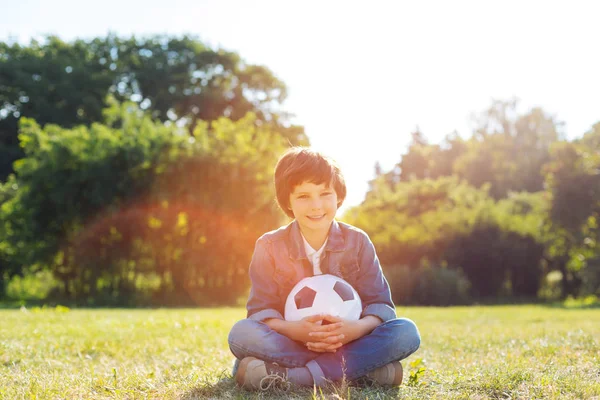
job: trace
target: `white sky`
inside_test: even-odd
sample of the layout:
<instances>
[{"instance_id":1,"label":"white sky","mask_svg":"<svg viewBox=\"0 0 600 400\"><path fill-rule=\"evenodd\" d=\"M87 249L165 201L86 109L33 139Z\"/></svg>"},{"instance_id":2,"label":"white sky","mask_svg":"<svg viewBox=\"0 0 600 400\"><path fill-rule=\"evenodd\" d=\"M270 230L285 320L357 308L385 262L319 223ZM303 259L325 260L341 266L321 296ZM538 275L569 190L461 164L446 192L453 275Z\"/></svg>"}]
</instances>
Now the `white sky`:
<instances>
[{"instance_id":1,"label":"white sky","mask_svg":"<svg viewBox=\"0 0 600 400\"><path fill-rule=\"evenodd\" d=\"M349 195L343 209L361 202L378 160L386 171L398 162L417 124L431 142L438 142L455 129L465 138L471 134L470 116L490 105L492 98L507 99L516 95L521 101L521 111L540 106L563 122L568 139L579 136L600 120L600 33L598 26L600 3L592 1L362 1L209 1L195 0L147 1L105 0L101 2L71 1L0 0L0 41L11 37L27 44L31 37L53 32L65 40L103 36L111 31L123 36L151 34L193 34L210 45L238 52L247 62L265 65L288 85L289 95L284 108L296 115L294 122L304 125L313 147L337 159L346 175Z\"/></svg>"}]
</instances>

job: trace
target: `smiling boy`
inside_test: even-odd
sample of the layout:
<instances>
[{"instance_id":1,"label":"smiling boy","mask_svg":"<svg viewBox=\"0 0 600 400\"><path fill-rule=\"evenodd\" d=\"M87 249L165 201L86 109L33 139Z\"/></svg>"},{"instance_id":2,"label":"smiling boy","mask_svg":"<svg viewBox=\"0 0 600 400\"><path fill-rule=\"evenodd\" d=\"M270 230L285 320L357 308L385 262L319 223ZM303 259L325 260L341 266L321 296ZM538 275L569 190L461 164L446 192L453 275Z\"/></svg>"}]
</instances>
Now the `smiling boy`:
<instances>
[{"instance_id":1,"label":"smiling boy","mask_svg":"<svg viewBox=\"0 0 600 400\"><path fill-rule=\"evenodd\" d=\"M290 224L265 234L257 240L249 271L252 286L247 305L247 318L236 323L229 334L230 349L238 360L234 373L237 384L248 390L266 389L276 382L287 382L304 386L321 386L329 381L340 381L344 375L350 380L366 378L383 385L400 385L403 374L400 361L416 351L420 345L420 335L414 322L405 318L397 318L388 283L384 276L373 245L365 232L353 226L336 221L334 216L346 197L345 181L338 165L331 159L309 148L295 147L284 153L276 165L274 177L277 200L280 207L293 220ZM361 318L356 321L325 315L312 316L299 321L286 321L282 315L287 296L295 284L303 278L323 273L335 275L345 280L355 288L362 300L363 308Z\"/></svg>"}]
</instances>

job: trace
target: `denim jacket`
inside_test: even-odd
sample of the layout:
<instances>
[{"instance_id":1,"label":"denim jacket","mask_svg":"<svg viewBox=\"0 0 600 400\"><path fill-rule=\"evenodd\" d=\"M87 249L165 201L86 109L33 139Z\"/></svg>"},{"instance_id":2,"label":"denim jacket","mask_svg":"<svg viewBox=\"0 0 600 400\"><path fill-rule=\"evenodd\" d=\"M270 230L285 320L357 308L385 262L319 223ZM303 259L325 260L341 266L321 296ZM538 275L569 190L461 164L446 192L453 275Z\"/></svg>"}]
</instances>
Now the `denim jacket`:
<instances>
[{"instance_id":1,"label":"denim jacket","mask_svg":"<svg viewBox=\"0 0 600 400\"><path fill-rule=\"evenodd\" d=\"M285 304L287 297L294 285L302 279L313 275L313 268L305 253L302 237L298 223L295 220L288 225L264 234L257 240L249 271L252 286L247 304L247 318L259 321L272 318L283 319ZM397 318L388 283L382 272L374 247L367 234L358 228L334 220L330 229L328 239L320 266L323 273L337 276L347 281L359 294L363 307L361 318L367 315L377 316L384 322Z\"/></svg>"}]
</instances>

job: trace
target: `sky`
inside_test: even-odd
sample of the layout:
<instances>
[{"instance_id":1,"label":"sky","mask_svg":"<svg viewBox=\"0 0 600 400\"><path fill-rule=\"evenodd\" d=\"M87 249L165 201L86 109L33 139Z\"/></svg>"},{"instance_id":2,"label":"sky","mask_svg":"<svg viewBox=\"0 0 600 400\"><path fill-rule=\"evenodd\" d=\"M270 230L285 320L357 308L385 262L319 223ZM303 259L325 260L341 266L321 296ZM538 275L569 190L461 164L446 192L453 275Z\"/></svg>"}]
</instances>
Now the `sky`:
<instances>
[{"instance_id":1,"label":"sky","mask_svg":"<svg viewBox=\"0 0 600 400\"><path fill-rule=\"evenodd\" d=\"M456 131L464 138L470 137L473 129L472 116L486 109L494 99L518 98L521 113L538 106L564 123L565 137L572 139L580 136L600 119L600 62L598 22L600 3L591 1L388 1L222 1L215 0L125 1L105 0L101 2L24 0L14 1L0 0L0 40L14 39L25 44L46 34L56 34L64 40L105 36L109 31L124 36L162 34L193 35L211 46L237 52L247 63L265 65L287 85L289 94L283 108L295 115L293 122L304 126L313 147L337 160L346 178L349 193L343 209L361 202L374 175L374 164L378 162L388 171L399 161L417 125L431 143L440 143L447 134Z\"/></svg>"}]
</instances>

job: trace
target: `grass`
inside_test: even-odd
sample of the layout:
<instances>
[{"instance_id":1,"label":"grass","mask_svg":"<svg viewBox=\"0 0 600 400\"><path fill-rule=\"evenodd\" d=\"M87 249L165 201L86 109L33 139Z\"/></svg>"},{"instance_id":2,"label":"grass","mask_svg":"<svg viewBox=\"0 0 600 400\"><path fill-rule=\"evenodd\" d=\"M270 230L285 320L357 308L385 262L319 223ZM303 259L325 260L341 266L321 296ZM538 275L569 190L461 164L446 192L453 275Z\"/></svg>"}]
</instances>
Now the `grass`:
<instances>
[{"instance_id":1,"label":"grass","mask_svg":"<svg viewBox=\"0 0 600 400\"><path fill-rule=\"evenodd\" d=\"M124 399L207 399L269 398L382 399L395 398L418 399L527 399L531 398L600 399L600 309L581 307L549 307L541 305L487 306L440 308L398 308L398 314L413 319L421 329L422 347L403 363L409 384L393 389L377 387L359 388L338 385L319 390L300 389L290 393L273 392L259 395L238 390L231 380L230 372L233 360L227 345L227 334L232 325L244 316L244 309L126 310L71 310L59 307L54 309L0 310L0 399L71 399L75 398Z\"/></svg>"}]
</instances>

